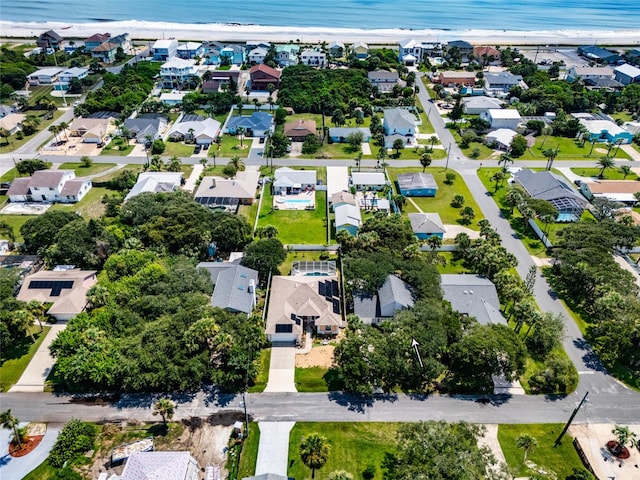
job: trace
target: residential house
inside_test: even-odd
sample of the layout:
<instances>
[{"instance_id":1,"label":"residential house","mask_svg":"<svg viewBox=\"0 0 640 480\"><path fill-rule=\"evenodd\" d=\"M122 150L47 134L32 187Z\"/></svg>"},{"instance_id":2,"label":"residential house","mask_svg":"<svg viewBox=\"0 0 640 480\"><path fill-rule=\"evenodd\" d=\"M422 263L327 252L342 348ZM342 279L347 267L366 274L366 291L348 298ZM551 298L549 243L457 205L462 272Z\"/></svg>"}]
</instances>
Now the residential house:
<instances>
[{"instance_id":1,"label":"residential house","mask_svg":"<svg viewBox=\"0 0 640 480\"><path fill-rule=\"evenodd\" d=\"M615 202L623 203L626 205L633 206L637 204L638 200L635 196L640 190L640 183L636 180L597 180L593 181L580 183L580 191L587 199L592 200L595 198L605 198Z\"/></svg>"},{"instance_id":2,"label":"residential house","mask_svg":"<svg viewBox=\"0 0 640 480\"><path fill-rule=\"evenodd\" d=\"M75 203L81 200L92 187L91 181L87 179L76 179L74 170L41 170L36 172L30 177L21 177L14 179L11 186L7 192L7 195L11 202L48 202Z\"/></svg>"},{"instance_id":3,"label":"residential house","mask_svg":"<svg viewBox=\"0 0 640 480\"><path fill-rule=\"evenodd\" d=\"M248 60L250 64L262 64L264 61L268 53L268 49L260 47L251 50L248 55Z\"/></svg>"},{"instance_id":4,"label":"residential house","mask_svg":"<svg viewBox=\"0 0 640 480\"><path fill-rule=\"evenodd\" d=\"M398 174L397 181L400 193L404 196L409 197L415 196L420 197L432 197L436 195L438 188L437 184L432 174L421 172L415 172L411 173Z\"/></svg>"},{"instance_id":5,"label":"residential house","mask_svg":"<svg viewBox=\"0 0 640 480\"><path fill-rule=\"evenodd\" d=\"M299 63L309 66L318 67L323 68L327 66L327 58L325 53L317 49L308 49L301 52L299 59Z\"/></svg>"},{"instance_id":6,"label":"residential house","mask_svg":"<svg viewBox=\"0 0 640 480\"><path fill-rule=\"evenodd\" d=\"M515 75L507 71L493 73L488 72L484 74L484 88L487 94L497 96L508 93L511 88L515 86L526 86L523 82L522 75Z\"/></svg>"},{"instance_id":7,"label":"residential house","mask_svg":"<svg viewBox=\"0 0 640 480\"><path fill-rule=\"evenodd\" d=\"M208 70L203 76L203 79L207 79L202 82L202 93L208 94L218 92L223 85L231 86L231 84L237 85L240 72L231 70L223 71L212 71Z\"/></svg>"},{"instance_id":8,"label":"residential house","mask_svg":"<svg viewBox=\"0 0 640 480\"><path fill-rule=\"evenodd\" d=\"M494 324L508 325L500 310L500 303L495 286L490 280L479 275L467 274L441 274L440 279L440 286L442 290L444 299L450 303L453 310L465 316L474 318L482 325Z\"/></svg>"},{"instance_id":9,"label":"residential house","mask_svg":"<svg viewBox=\"0 0 640 480\"><path fill-rule=\"evenodd\" d=\"M461 86L474 87L476 80L476 72L458 71L443 71L439 73L438 77L434 78L434 82L439 83L446 87L452 87Z\"/></svg>"},{"instance_id":10,"label":"residential house","mask_svg":"<svg viewBox=\"0 0 640 480\"><path fill-rule=\"evenodd\" d=\"M260 173L257 170L250 169L237 172L235 177L230 179L222 177L212 176L207 176L203 177L197 190L194 196L195 201L214 210L224 210L230 213L236 213L238 209L239 205L250 205L255 201Z\"/></svg>"},{"instance_id":11,"label":"residential house","mask_svg":"<svg viewBox=\"0 0 640 480\"><path fill-rule=\"evenodd\" d=\"M300 49L298 45L292 44L287 44L283 45L276 45L276 60L279 65L283 67L294 65L298 64L298 58Z\"/></svg>"},{"instance_id":12,"label":"residential house","mask_svg":"<svg viewBox=\"0 0 640 480\"><path fill-rule=\"evenodd\" d=\"M447 50L457 49L460 53L462 57L463 61L474 55L474 46L470 43L466 41L462 40L455 40L447 43Z\"/></svg>"},{"instance_id":13,"label":"residential house","mask_svg":"<svg viewBox=\"0 0 640 480\"><path fill-rule=\"evenodd\" d=\"M114 62L118 51L119 46L116 42L107 41L96 47L91 51L91 56L96 59L100 60L101 62L109 64Z\"/></svg>"},{"instance_id":14,"label":"residential house","mask_svg":"<svg viewBox=\"0 0 640 480\"><path fill-rule=\"evenodd\" d=\"M379 191L385 188L387 181L384 172L351 172L351 184L357 191Z\"/></svg>"},{"instance_id":15,"label":"residential house","mask_svg":"<svg viewBox=\"0 0 640 480\"><path fill-rule=\"evenodd\" d=\"M228 119L226 126L226 133L234 135L238 132L238 128L244 128L244 135L251 137L264 137L273 133L275 127L273 115L259 111L255 111L249 116L235 116Z\"/></svg>"},{"instance_id":16,"label":"residential house","mask_svg":"<svg viewBox=\"0 0 640 480\"><path fill-rule=\"evenodd\" d=\"M135 138L136 143L143 144L150 140L152 141L162 138L162 133L166 130L168 123L168 118L162 115L152 114L142 114L134 118L129 118L125 119L124 124L129 138Z\"/></svg>"},{"instance_id":17,"label":"residential house","mask_svg":"<svg viewBox=\"0 0 640 480\"><path fill-rule=\"evenodd\" d=\"M249 40L245 42L245 48L247 52L249 52L257 48L262 48L267 50L271 47L271 43L266 41L258 40Z\"/></svg>"},{"instance_id":18,"label":"residential house","mask_svg":"<svg viewBox=\"0 0 640 480\"><path fill-rule=\"evenodd\" d=\"M389 320L394 316L396 312L413 308L414 304L413 294L409 285L395 275L388 275L385 281L376 294L366 296L354 294L354 314L358 316L365 325L377 324L385 320Z\"/></svg>"},{"instance_id":19,"label":"residential house","mask_svg":"<svg viewBox=\"0 0 640 480\"><path fill-rule=\"evenodd\" d=\"M388 93L393 91L394 86L399 84L400 80L398 73L396 71L376 70L377 71L368 72L368 79L373 88L377 88L379 92L384 93Z\"/></svg>"},{"instance_id":20,"label":"residential house","mask_svg":"<svg viewBox=\"0 0 640 480\"><path fill-rule=\"evenodd\" d=\"M348 167L344 166L326 166L327 190L327 198L332 202L332 196L337 193L344 192L349 190L349 176Z\"/></svg>"},{"instance_id":21,"label":"residential house","mask_svg":"<svg viewBox=\"0 0 640 480\"><path fill-rule=\"evenodd\" d=\"M31 275L27 276L21 286L17 299L24 302L35 300L44 304L51 304L46 313L59 321L68 321L84 311L88 303L87 292L97 282L96 271L90 270L56 270L48 271L42 270Z\"/></svg>"},{"instance_id":22,"label":"residential house","mask_svg":"<svg viewBox=\"0 0 640 480\"><path fill-rule=\"evenodd\" d=\"M143 193L170 193L174 191L182 184L183 178L183 172L141 172L138 176L136 183L126 196L124 200L125 202Z\"/></svg>"},{"instance_id":23,"label":"residential house","mask_svg":"<svg viewBox=\"0 0 640 480\"><path fill-rule=\"evenodd\" d=\"M335 224L336 232L343 230L354 236L357 235L358 231L362 225L362 219L360 209L356 206L345 203L337 206L334 205L335 219Z\"/></svg>"},{"instance_id":24,"label":"residential house","mask_svg":"<svg viewBox=\"0 0 640 480\"><path fill-rule=\"evenodd\" d=\"M436 54L441 54L442 50L441 45L436 43L426 43L417 41L414 39L406 39L399 42L399 52L398 61L408 66L412 66Z\"/></svg>"},{"instance_id":25,"label":"residential house","mask_svg":"<svg viewBox=\"0 0 640 480\"><path fill-rule=\"evenodd\" d=\"M330 140L334 143L347 143L351 134L359 132L363 135L362 143L369 143L371 136L371 132L369 128L359 127L346 127L336 127L332 128L329 128L329 136Z\"/></svg>"},{"instance_id":26,"label":"residential house","mask_svg":"<svg viewBox=\"0 0 640 480\"><path fill-rule=\"evenodd\" d=\"M596 78L592 79L588 79L584 81L585 85L588 89L594 89L598 90L601 89L605 89L609 91L614 91L621 90L625 87L623 84L614 79L606 78Z\"/></svg>"},{"instance_id":27,"label":"residential house","mask_svg":"<svg viewBox=\"0 0 640 480\"><path fill-rule=\"evenodd\" d=\"M41 48L46 49L50 48L56 51L60 49L64 38L51 29L39 35L36 41L36 45Z\"/></svg>"},{"instance_id":28,"label":"residential house","mask_svg":"<svg viewBox=\"0 0 640 480\"><path fill-rule=\"evenodd\" d=\"M513 174L514 182L523 187L526 193L533 198L548 201L558 209L558 215L555 221L564 222L579 221L582 214L588 203L583 196L576 192L570 183L563 177L547 171L541 171L535 172L527 169L523 169Z\"/></svg>"},{"instance_id":29,"label":"residential house","mask_svg":"<svg viewBox=\"0 0 640 480\"><path fill-rule=\"evenodd\" d=\"M316 122L312 120L295 120L297 121L287 122L284 127L284 134L290 141L295 142L304 142L305 138L309 135L316 135Z\"/></svg>"},{"instance_id":30,"label":"residential house","mask_svg":"<svg viewBox=\"0 0 640 480\"><path fill-rule=\"evenodd\" d=\"M252 66L249 72L251 89L255 91L268 91L269 85L273 85L273 87L278 88L281 75L281 72L264 64L261 64Z\"/></svg>"},{"instance_id":31,"label":"residential house","mask_svg":"<svg viewBox=\"0 0 640 480\"><path fill-rule=\"evenodd\" d=\"M81 117L79 118L75 118L68 128L69 134L74 137L82 137L82 143L103 143L108 132L110 131L112 123L112 118L91 118Z\"/></svg>"},{"instance_id":32,"label":"residential house","mask_svg":"<svg viewBox=\"0 0 640 480\"><path fill-rule=\"evenodd\" d=\"M162 451L148 451L146 452L134 452L128 458L122 472L116 479L119 480L200 480L200 467L195 459L186 451L182 452Z\"/></svg>"},{"instance_id":33,"label":"residential house","mask_svg":"<svg viewBox=\"0 0 640 480\"><path fill-rule=\"evenodd\" d=\"M627 144L631 143L633 139L633 134L618 125L614 122L597 115L593 115L589 113L576 113L571 116L579 119L580 123L585 127L588 133L588 141Z\"/></svg>"},{"instance_id":34,"label":"residential house","mask_svg":"<svg viewBox=\"0 0 640 480\"><path fill-rule=\"evenodd\" d=\"M438 237L443 240L446 229L438 213L409 213L408 216L412 229L416 237L420 240L426 240L432 237Z\"/></svg>"},{"instance_id":35,"label":"residential house","mask_svg":"<svg viewBox=\"0 0 640 480\"><path fill-rule=\"evenodd\" d=\"M166 62L171 58L176 56L178 47L178 41L175 39L162 39L155 42L151 48L151 55L154 61L159 61Z\"/></svg>"},{"instance_id":36,"label":"residential house","mask_svg":"<svg viewBox=\"0 0 640 480\"><path fill-rule=\"evenodd\" d=\"M624 65L619 66L614 69L615 75L615 80L623 84L624 85L628 85L634 83L640 83L640 68L634 66L627 63L623 64Z\"/></svg>"},{"instance_id":37,"label":"residential house","mask_svg":"<svg viewBox=\"0 0 640 480\"><path fill-rule=\"evenodd\" d=\"M517 132L513 130L506 128L499 128L488 133L485 138L485 143L495 149L507 151L511 147L511 143L513 139L517 134Z\"/></svg>"},{"instance_id":38,"label":"residential house","mask_svg":"<svg viewBox=\"0 0 640 480\"><path fill-rule=\"evenodd\" d=\"M209 272L214 288L210 303L214 307L221 308L236 313L244 313L249 317L257 304L256 289L258 282L258 271L240 265L238 261L234 262L202 262L197 265L197 268L204 268Z\"/></svg>"},{"instance_id":39,"label":"residential house","mask_svg":"<svg viewBox=\"0 0 640 480\"><path fill-rule=\"evenodd\" d=\"M596 45L590 46L580 46L577 50L578 54L586 58L591 61L595 61L596 63L607 64L614 64L620 59L620 55L616 52L611 51L600 47Z\"/></svg>"},{"instance_id":40,"label":"residential house","mask_svg":"<svg viewBox=\"0 0 640 480\"><path fill-rule=\"evenodd\" d=\"M226 46L220 50L220 64L237 65L241 65L245 63L246 57L245 48L241 45L231 44Z\"/></svg>"},{"instance_id":41,"label":"residential house","mask_svg":"<svg viewBox=\"0 0 640 480\"><path fill-rule=\"evenodd\" d=\"M589 65L581 66L573 65L567 70L566 81L573 82L579 79L586 80L607 78L605 79L613 79L614 75L614 72L612 68L608 66L587 66Z\"/></svg>"},{"instance_id":42,"label":"residential house","mask_svg":"<svg viewBox=\"0 0 640 480\"><path fill-rule=\"evenodd\" d=\"M345 191L339 191L331 195L330 200L332 207L334 211L339 207L345 205L357 206L357 201L355 195L349 192Z\"/></svg>"},{"instance_id":43,"label":"residential house","mask_svg":"<svg viewBox=\"0 0 640 480\"><path fill-rule=\"evenodd\" d=\"M407 137L415 137L417 130L417 121L415 115L407 109L399 108L392 108L383 111L383 125L386 135L398 134Z\"/></svg>"},{"instance_id":44,"label":"residential house","mask_svg":"<svg viewBox=\"0 0 640 480\"><path fill-rule=\"evenodd\" d=\"M172 89L174 88L187 89L197 86L197 79L201 76L195 60L187 60L176 57L172 57L161 66L160 73L161 82L163 88Z\"/></svg>"},{"instance_id":45,"label":"residential house","mask_svg":"<svg viewBox=\"0 0 640 480\"><path fill-rule=\"evenodd\" d=\"M211 144L216 140L220 133L221 123L212 118L207 118L202 120L182 121L176 123L170 128L169 139L176 141L184 141L194 143L201 145Z\"/></svg>"},{"instance_id":46,"label":"residential house","mask_svg":"<svg viewBox=\"0 0 640 480\"><path fill-rule=\"evenodd\" d=\"M161 103L169 106L173 106L180 105L187 93L185 92L173 91L166 93L161 93L158 99Z\"/></svg>"},{"instance_id":47,"label":"residential house","mask_svg":"<svg viewBox=\"0 0 640 480\"><path fill-rule=\"evenodd\" d=\"M462 99L464 107L464 113L472 115L478 115L483 113L490 109L498 109L502 108L504 102L495 98L484 96L473 96L469 97L465 97Z\"/></svg>"},{"instance_id":48,"label":"residential house","mask_svg":"<svg viewBox=\"0 0 640 480\"><path fill-rule=\"evenodd\" d=\"M216 42L209 42L204 45L204 53L205 65L220 65L220 52L222 49L224 47Z\"/></svg>"},{"instance_id":49,"label":"residential house","mask_svg":"<svg viewBox=\"0 0 640 480\"><path fill-rule=\"evenodd\" d=\"M89 72L88 68L73 67L61 72L58 76L58 81L54 85L54 90L68 90L70 82L74 80L81 80L87 77Z\"/></svg>"},{"instance_id":50,"label":"residential house","mask_svg":"<svg viewBox=\"0 0 640 480\"><path fill-rule=\"evenodd\" d=\"M333 41L328 44L328 52L331 57L336 58L341 58L344 56L345 52L345 47L344 43L337 41Z\"/></svg>"},{"instance_id":51,"label":"residential house","mask_svg":"<svg viewBox=\"0 0 640 480\"><path fill-rule=\"evenodd\" d=\"M317 174L315 170L296 170L286 167L282 167L274 171L275 180L272 184L272 191L273 195L284 195L297 194L304 191L310 191L315 190Z\"/></svg>"},{"instance_id":52,"label":"residential house","mask_svg":"<svg viewBox=\"0 0 640 480\"><path fill-rule=\"evenodd\" d=\"M199 42L185 42L187 43L178 46L176 50L176 56L182 59L188 60L193 59L197 57L201 57L204 53L204 45Z\"/></svg>"},{"instance_id":53,"label":"residential house","mask_svg":"<svg viewBox=\"0 0 640 480\"><path fill-rule=\"evenodd\" d=\"M303 334L307 328L313 329L316 334L336 336L344 325L341 315L341 300L339 281L335 275L328 276L273 276L266 320L266 336L273 343L299 343Z\"/></svg>"},{"instance_id":54,"label":"residential house","mask_svg":"<svg viewBox=\"0 0 640 480\"><path fill-rule=\"evenodd\" d=\"M0 118L0 128L5 129L11 136L22 129L23 122L25 118L26 118L24 114L16 113L11 113Z\"/></svg>"},{"instance_id":55,"label":"residential house","mask_svg":"<svg viewBox=\"0 0 640 480\"><path fill-rule=\"evenodd\" d=\"M516 109L490 109L485 112L481 113L480 118L488 122L493 129L505 128L513 130L517 130L518 125L523 121L519 113Z\"/></svg>"},{"instance_id":56,"label":"residential house","mask_svg":"<svg viewBox=\"0 0 640 480\"><path fill-rule=\"evenodd\" d=\"M124 33L117 35L110 38L109 42L115 44L121 48L125 54L131 53L132 47L129 35L128 33Z\"/></svg>"},{"instance_id":57,"label":"residential house","mask_svg":"<svg viewBox=\"0 0 640 480\"><path fill-rule=\"evenodd\" d=\"M487 65L494 66L501 66L501 52L494 47L488 46L473 46L473 56L480 65L487 66Z\"/></svg>"},{"instance_id":58,"label":"residential house","mask_svg":"<svg viewBox=\"0 0 640 480\"><path fill-rule=\"evenodd\" d=\"M351 51L355 57L362 60L367 58L369 55L369 47L366 43L362 42L357 42L351 45Z\"/></svg>"},{"instance_id":59,"label":"residential house","mask_svg":"<svg viewBox=\"0 0 640 480\"><path fill-rule=\"evenodd\" d=\"M59 68L44 68L40 69L33 73L28 75L28 81L30 85L48 85L52 84L58 80L58 76L63 70Z\"/></svg>"},{"instance_id":60,"label":"residential house","mask_svg":"<svg viewBox=\"0 0 640 480\"><path fill-rule=\"evenodd\" d=\"M84 40L84 45L86 50L90 52L95 48L108 41L111 37L110 33L97 33Z\"/></svg>"}]
</instances>

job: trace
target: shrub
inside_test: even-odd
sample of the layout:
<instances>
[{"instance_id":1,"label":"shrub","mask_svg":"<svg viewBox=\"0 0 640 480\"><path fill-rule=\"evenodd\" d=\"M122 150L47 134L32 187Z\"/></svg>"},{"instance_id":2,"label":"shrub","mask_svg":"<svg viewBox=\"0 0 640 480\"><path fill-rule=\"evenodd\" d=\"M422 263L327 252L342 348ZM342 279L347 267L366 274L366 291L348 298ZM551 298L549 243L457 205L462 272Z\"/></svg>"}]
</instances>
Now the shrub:
<instances>
[{"instance_id":1,"label":"shrub","mask_svg":"<svg viewBox=\"0 0 640 480\"><path fill-rule=\"evenodd\" d=\"M61 468L67 462L71 461L81 454L93 448L96 434L94 425L78 420L72 420L64 426L57 439L49 455L49 463L56 468Z\"/></svg>"},{"instance_id":2,"label":"shrub","mask_svg":"<svg viewBox=\"0 0 640 480\"><path fill-rule=\"evenodd\" d=\"M536 371L529 381L529 384L532 390L537 393L563 393L575 389L577 382L577 378L575 370L571 361L567 358L551 353L547 359L544 366Z\"/></svg>"},{"instance_id":3,"label":"shrub","mask_svg":"<svg viewBox=\"0 0 640 480\"><path fill-rule=\"evenodd\" d=\"M369 464L362 473L362 476L364 480L371 480L375 477L376 473L376 468L373 464Z\"/></svg>"},{"instance_id":4,"label":"shrub","mask_svg":"<svg viewBox=\"0 0 640 480\"><path fill-rule=\"evenodd\" d=\"M447 172L445 176L445 178L444 183L448 185L452 185L457 177L456 178L456 174L453 172Z\"/></svg>"},{"instance_id":5,"label":"shrub","mask_svg":"<svg viewBox=\"0 0 640 480\"><path fill-rule=\"evenodd\" d=\"M457 194L457 196L456 194L451 202L451 206L454 208L460 208L464 205L465 201L465 199L463 195Z\"/></svg>"},{"instance_id":6,"label":"shrub","mask_svg":"<svg viewBox=\"0 0 640 480\"><path fill-rule=\"evenodd\" d=\"M151 153L154 155L158 155L162 154L165 150L166 146L164 142L163 141L158 139L153 142L151 148Z\"/></svg>"}]
</instances>

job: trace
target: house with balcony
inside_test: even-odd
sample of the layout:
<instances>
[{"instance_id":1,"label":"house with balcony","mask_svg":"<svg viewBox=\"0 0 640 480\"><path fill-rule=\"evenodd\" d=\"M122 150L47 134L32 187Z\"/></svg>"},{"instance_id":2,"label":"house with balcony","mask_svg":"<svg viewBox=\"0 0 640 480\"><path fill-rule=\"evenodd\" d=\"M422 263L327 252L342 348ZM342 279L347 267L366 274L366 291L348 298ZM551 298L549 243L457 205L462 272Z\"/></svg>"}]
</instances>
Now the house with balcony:
<instances>
[{"instance_id":1,"label":"house with balcony","mask_svg":"<svg viewBox=\"0 0 640 480\"><path fill-rule=\"evenodd\" d=\"M157 40L153 45L151 49L151 55L154 61L161 61L166 62L171 58L176 56L178 47L178 41L175 39L163 39L161 40Z\"/></svg>"},{"instance_id":2,"label":"house with balcony","mask_svg":"<svg viewBox=\"0 0 640 480\"><path fill-rule=\"evenodd\" d=\"M36 41L37 47L44 49L52 49L57 52L62 46L64 39L63 37L52 30L49 30L39 35Z\"/></svg>"},{"instance_id":3,"label":"house with balcony","mask_svg":"<svg viewBox=\"0 0 640 480\"><path fill-rule=\"evenodd\" d=\"M95 48L99 46L107 41L111 38L111 33L97 33L84 40L84 45L86 50L90 52Z\"/></svg>"},{"instance_id":4,"label":"house with balcony","mask_svg":"<svg viewBox=\"0 0 640 480\"><path fill-rule=\"evenodd\" d=\"M362 60L366 59L369 55L369 47L366 43L362 42L356 42L351 45L351 51L354 56L358 59Z\"/></svg>"},{"instance_id":5,"label":"house with balcony","mask_svg":"<svg viewBox=\"0 0 640 480\"><path fill-rule=\"evenodd\" d=\"M337 41L333 41L328 44L328 51L329 55L333 58L341 58L344 56L345 52L345 47L344 43Z\"/></svg>"},{"instance_id":6,"label":"house with balcony","mask_svg":"<svg viewBox=\"0 0 640 480\"><path fill-rule=\"evenodd\" d=\"M408 66L413 66L425 60L425 58L441 54L442 50L440 45L436 43L427 43L418 41L411 38L410 39L406 39L399 42L398 51L399 53L398 58L399 62L403 63Z\"/></svg>"},{"instance_id":7,"label":"house with balcony","mask_svg":"<svg viewBox=\"0 0 640 480\"><path fill-rule=\"evenodd\" d=\"M194 59L197 57L201 57L204 53L204 44L197 42L187 42L178 46L176 50L176 56L182 59L187 59L185 60Z\"/></svg>"},{"instance_id":8,"label":"house with balcony","mask_svg":"<svg viewBox=\"0 0 640 480\"><path fill-rule=\"evenodd\" d=\"M260 64L252 66L249 72L250 82L251 89L255 91L268 91L269 85L273 85L273 87L278 88L281 75L281 72L264 64Z\"/></svg>"},{"instance_id":9,"label":"house with balcony","mask_svg":"<svg viewBox=\"0 0 640 480\"><path fill-rule=\"evenodd\" d=\"M299 64L299 57L300 47L295 44L285 44L283 45L276 45L276 61L280 66L284 67Z\"/></svg>"},{"instance_id":10,"label":"house with balcony","mask_svg":"<svg viewBox=\"0 0 640 480\"><path fill-rule=\"evenodd\" d=\"M372 87L377 88L380 93L388 93L392 91L394 87L400 83L400 78L398 72L394 71L380 70L376 70L374 71L368 72L368 79Z\"/></svg>"},{"instance_id":11,"label":"house with balcony","mask_svg":"<svg viewBox=\"0 0 640 480\"><path fill-rule=\"evenodd\" d=\"M107 41L96 47L91 51L91 57L97 59L102 62L109 64L114 62L118 51L119 45L116 43L109 41Z\"/></svg>"},{"instance_id":12,"label":"house with balcony","mask_svg":"<svg viewBox=\"0 0 640 480\"><path fill-rule=\"evenodd\" d=\"M520 75L515 75L509 72L505 71L496 73L488 72L484 73L484 90L488 95L499 96L503 96L507 94L512 87L517 86L525 87L526 86L523 81L523 77Z\"/></svg>"},{"instance_id":13,"label":"house with balcony","mask_svg":"<svg viewBox=\"0 0 640 480\"><path fill-rule=\"evenodd\" d=\"M473 54L474 50L474 46L470 42L462 40L455 40L447 43L447 50L457 49L460 53L462 57L463 61L474 55Z\"/></svg>"},{"instance_id":14,"label":"house with balcony","mask_svg":"<svg viewBox=\"0 0 640 480\"><path fill-rule=\"evenodd\" d=\"M261 46L250 51L248 55L248 59L249 63L254 65L261 64L265 61L264 60L268 53L268 49L262 48Z\"/></svg>"},{"instance_id":15,"label":"house with balcony","mask_svg":"<svg viewBox=\"0 0 640 480\"><path fill-rule=\"evenodd\" d=\"M89 73L89 68L73 67L61 72L58 76L58 83L54 84L54 90L68 90L70 82L74 80L81 80L87 77Z\"/></svg>"},{"instance_id":16,"label":"house with balcony","mask_svg":"<svg viewBox=\"0 0 640 480\"><path fill-rule=\"evenodd\" d=\"M55 67L47 68L40 69L33 73L28 75L28 80L29 84L34 86L39 85L50 85L57 81L59 75L63 70L59 68Z\"/></svg>"},{"instance_id":17,"label":"house with balcony","mask_svg":"<svg viewBox=\"0 0 640 480\"><path fill-rule=\"evenodd\" d=\"M231 44L226 46L220 50L220 64L237 65L242 65L246 60L246 54L245 49L242 45L236 44Z\"/></svg>"},{"instance_id":18,"label":"house with balcony","mask_svg":"<svg viewBox=\"0 0 640 480\"><path fill-rule=\"evenodd\" d=\"M300 55L299 59L299 63L309 66L323 68L327 66L327 59L326 54L318 49L308 49L303 51Z\"/></svg>"},{"instance_id":19,"label":"house with balcony","mask_svg":"<svg viewBox=\"0 0 640 480\"><path fill-rule=\"evenodd\" d=\"M172 89L176 88L181 89L191 89L197 87L198 80L201 75L197 66L195 60L186 60L176 57L172 57L161 66L160 73L161 83L163 88Z\"/></svg>"},{"instance_id":20,"label":"house with balcony","mask_svg":"<svg viewBox=\"0 0 640 480\"><path fill-rule=\"evenodd\" d=\"M476 80L476 72L458 71L442 71L434 80L435 83L439 83L445 87L460 87L458 86L474 87Z\"/></svg>"}]
</instances>

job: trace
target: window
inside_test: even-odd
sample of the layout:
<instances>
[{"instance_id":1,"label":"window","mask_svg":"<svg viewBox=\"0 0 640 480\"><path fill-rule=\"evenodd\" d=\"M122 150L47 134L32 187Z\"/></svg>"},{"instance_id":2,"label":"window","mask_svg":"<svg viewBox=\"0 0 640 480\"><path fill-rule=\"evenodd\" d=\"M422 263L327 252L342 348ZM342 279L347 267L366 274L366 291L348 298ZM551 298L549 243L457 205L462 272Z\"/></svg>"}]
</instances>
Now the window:
<instances>
[{"instance_id":1,"label":"window","mask_svg":"<svg viewBox=\"0 0 640 480\"><path fill-rule=\"evenodd\" d=\"M325 331L330 332L332 331L332 326L330 325L326 325L324 328Z\"/></svg>"}]
</instances>

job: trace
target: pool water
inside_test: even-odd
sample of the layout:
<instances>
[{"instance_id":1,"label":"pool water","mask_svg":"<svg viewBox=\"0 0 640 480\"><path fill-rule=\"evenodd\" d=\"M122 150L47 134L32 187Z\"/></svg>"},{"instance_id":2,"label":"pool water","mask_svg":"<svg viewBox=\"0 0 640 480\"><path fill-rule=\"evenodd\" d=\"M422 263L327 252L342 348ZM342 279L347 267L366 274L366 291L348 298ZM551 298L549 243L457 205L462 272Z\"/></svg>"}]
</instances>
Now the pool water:
<instances>
[{"instance_id":1,"label":"pool water","mask_svg":"<svg viewBox=\"0 0 640 480\"><path fill-rule=\"evenodd\" d=\"M308 206L312 205L312 200L308 199L287 199L285 202L285 206L288 208L299 208L301 205Z\"/></svg>"}]
</instances>

